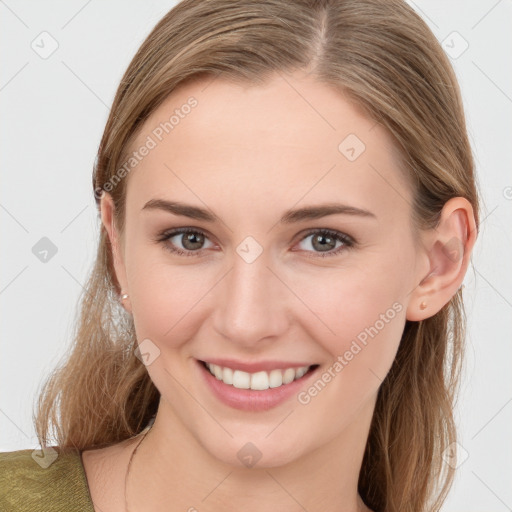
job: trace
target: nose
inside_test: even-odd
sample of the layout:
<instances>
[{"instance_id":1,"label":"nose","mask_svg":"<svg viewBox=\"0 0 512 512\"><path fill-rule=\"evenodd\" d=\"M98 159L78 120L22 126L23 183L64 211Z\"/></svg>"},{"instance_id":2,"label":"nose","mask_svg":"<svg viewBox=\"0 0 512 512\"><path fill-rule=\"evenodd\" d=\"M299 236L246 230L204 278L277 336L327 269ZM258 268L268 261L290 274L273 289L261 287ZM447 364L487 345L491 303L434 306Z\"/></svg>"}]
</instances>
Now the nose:
<instances>
[{"instance_id":1,"label":"nose","mask_svg":"<svg viewBox=\"0 0 512 512\"><path fill-rule=\"evenodd\" d=\"M290 307L293 294L271 266L264 253L250 264L237 254L234 255L233 264L231 268L216 288L218 292L213 315L213 325L217 332L226 339L236 345L248 348L261 348L261 341L272 342L284 334L289 327L291 316Z\"/></svg>"}]
</instances>

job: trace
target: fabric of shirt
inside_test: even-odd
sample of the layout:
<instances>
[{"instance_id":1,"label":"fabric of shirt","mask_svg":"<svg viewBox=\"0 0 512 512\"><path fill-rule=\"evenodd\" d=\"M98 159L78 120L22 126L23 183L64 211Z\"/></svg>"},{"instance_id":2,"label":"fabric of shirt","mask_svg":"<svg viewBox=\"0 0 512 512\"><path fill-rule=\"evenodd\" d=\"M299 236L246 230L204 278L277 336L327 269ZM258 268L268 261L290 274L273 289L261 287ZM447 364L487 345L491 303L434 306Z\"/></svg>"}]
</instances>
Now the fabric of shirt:
<instances>
[{"instance_id":1,"label":"fabric of shirt","mask_svg":"<svg viewBox=\"0 0 512 512\"><path fill-rule=\"evenodd\" d=\"M29 449L7 452L0 452L0 512L95 512L80 451L73 449L62 450L55 446L46 448L43 453L40 449Z\"/></svg>"}]
</instances>

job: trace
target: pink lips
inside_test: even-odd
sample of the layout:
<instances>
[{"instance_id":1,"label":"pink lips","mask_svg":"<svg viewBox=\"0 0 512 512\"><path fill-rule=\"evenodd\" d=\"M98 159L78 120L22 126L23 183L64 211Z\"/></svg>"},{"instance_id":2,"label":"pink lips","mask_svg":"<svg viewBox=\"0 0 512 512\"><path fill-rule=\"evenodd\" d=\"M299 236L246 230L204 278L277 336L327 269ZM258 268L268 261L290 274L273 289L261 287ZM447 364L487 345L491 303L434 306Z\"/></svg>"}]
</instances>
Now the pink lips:
<instances>
[{"instance_id":1,"label":"pink lips","mask_svg":"<svg viewBox=\"0 0 512 512\"><path fill-rule=\"evenodd\" d=\"M216 398L226 405L230 407L245 411L251 411L255 412L268 410L281 404L292 397L297 395L300 391L317 371L318 366L316 365L300 378L282 386L265 390L238 389L231 385L225 383L211 374L202 361L197 360L197 366L206 384ZM272 362L270 369L274 369L304 366L309 366L306 364L299 364L286 362L283 367L281 362ZM243 368L235 366L231 366L232 362L228 365L226 360L215 360L224 362L224 366L228 366L232 368L247 371ZM250 372L262 371L261 363L255 364L252 367L257 369ZM213 360L207 362L215 364L219 364ZM245 368L250 367L252 365L246 365Z\"/></svg>"}]
</instances>

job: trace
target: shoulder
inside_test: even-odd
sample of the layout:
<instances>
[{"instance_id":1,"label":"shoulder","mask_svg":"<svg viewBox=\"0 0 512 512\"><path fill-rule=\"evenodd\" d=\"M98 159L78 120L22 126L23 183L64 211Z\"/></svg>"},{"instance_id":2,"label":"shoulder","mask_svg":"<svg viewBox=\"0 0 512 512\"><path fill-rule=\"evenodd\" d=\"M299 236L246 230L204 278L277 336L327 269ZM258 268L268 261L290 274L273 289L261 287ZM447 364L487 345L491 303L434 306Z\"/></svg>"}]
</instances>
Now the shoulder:
<instances>
[{"instance_id":1,"label":"shoulder","mask_svg":"<svg viewBox=\"0 0 512 512\"><path fill-rule=\"evenodd\" d=\"M48 512L70 512L74 510L88 512L94 511L90 497L87 481L83 467L80 452L74 449L63 450L56 446L46 448L43 453L40 449L29 449L7 452L0 452L0 511L5 512L17 512L38 510Z\"/></svg>"}]
</instances>

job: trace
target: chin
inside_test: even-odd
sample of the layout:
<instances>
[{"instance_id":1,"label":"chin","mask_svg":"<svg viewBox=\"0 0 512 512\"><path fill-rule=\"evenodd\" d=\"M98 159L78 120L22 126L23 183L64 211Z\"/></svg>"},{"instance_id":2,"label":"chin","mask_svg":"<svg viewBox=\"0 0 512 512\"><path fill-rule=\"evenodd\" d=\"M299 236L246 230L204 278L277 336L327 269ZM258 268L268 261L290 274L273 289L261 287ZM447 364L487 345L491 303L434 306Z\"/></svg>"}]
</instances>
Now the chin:
<instances>
[{"instance_id":1,"label":"chin","mask_svg":"<svg viewBox=\"0 0 512 512\"><path fill-rule=\"evenodd\" d=\"M293 462L303 455L304 447L304 441L298 438L296 442L290 439L285 440L276 436L276 438L271 440L267 437L269 432L264 433L259 436L249 436L245 435L224 441L222 443L210 445L211 440L208 440L203 446L210 453L212 457L225 464L239 468L256 469L274 468L284 466Z\"/></svg>"}]
</instances>

